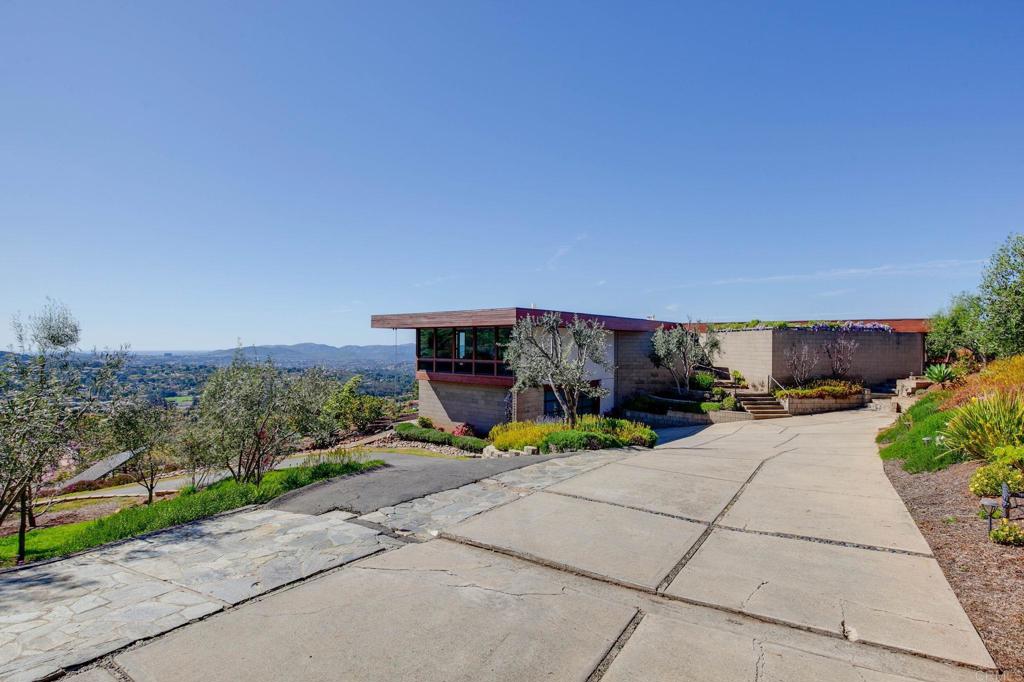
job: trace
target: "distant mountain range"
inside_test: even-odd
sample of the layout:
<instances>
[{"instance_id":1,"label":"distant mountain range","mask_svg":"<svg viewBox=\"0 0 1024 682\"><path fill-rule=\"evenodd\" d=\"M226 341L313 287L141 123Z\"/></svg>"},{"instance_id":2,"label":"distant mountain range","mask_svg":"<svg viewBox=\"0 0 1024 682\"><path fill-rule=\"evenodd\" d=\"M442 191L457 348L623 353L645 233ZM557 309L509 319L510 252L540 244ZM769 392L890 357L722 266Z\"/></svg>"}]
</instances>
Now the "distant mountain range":
<instances>
[{"instance_id":1,"label":"distant mountain range","mask_svg":"<svg viewBox=\"0 0 1024 682\"><path fill-rule=\"evenodd\" d=\"M349 345L337 347L325 344L311 343L301 343L289 345L268 345L244 346L240 349L248 359L269 360L281 366L290 367L318 366L339 367L383 365L409 363L414 360L415 344L409 343L394 345ZM224 349L211 351L144 351L135 353L136 359L147 364L158 362L184 362L214 365L222 365L230 363L238 349Z\"/></svg>"}]
</instances>

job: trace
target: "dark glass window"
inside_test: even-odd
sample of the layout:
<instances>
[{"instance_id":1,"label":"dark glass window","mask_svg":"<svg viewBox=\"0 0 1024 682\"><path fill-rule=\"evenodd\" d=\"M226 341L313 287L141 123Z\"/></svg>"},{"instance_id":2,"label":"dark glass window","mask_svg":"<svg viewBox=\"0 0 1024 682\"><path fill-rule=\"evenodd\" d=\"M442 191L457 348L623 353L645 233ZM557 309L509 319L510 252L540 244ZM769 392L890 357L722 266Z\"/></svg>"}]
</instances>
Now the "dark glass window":
<instances>
[{"instance_id":1,"label":"dark glass window","mask_svg":"<svg viewBox=\"0 0 1024 682\"><path fill-rule=\"evenodd\" d=\"M461 328L456 330L455 338L456 342L456 358L460 359L469 360L473 359L474 330L471 328Z\"/></svg>"},{"instance_id":2,"label":"dark glass window","mask_svg":"<svg viewBox=\"0 0 1024 682\"><path fill-rule=\"evenodd\" d=\"M507 363L500 362L498 364L497 373L499 376L503 376L510 377L515 375Z\"/></svg>"},{"instance_id":3,"label":"dark glass window","mask_svg":"<svg viewBox=\"0 0 1024 682\"><path fill-rule=\"evenodd\" d=\"M441 360L435 362L435 371L443 373L452 373L452 363L450 360L446 361L439 361Z\"/></svg>"},{"instance_id":4,"label":"dark glass window","mask_svg":"<svg viewBox=\"0 0 1024 682\"><path fill-rule=\"evenodd\" d=\"M473 363L469 361L458 361L454 363L454 372L462 374L473 374Z\"/></svg>"},{"instance_id":5,"label":"dark glass window","mask_svg":"<svg viewBox=\"0 0 1024 682\"><path fill-rule=\"evenodd\" d=\"M434 361L427 359L429 360L420 359L417 363L417 369L425 371L433 371L434 367Z\"/></svg>"},{"instance_id":6,"label":"dark glass window","mask_svg":"<svg viewBox=\"0 0 1024 682\"><path fill-rule=\"evenodd\" d=\"M564 415L556 397L551 388L545 386L544 393L544 412L545 416L563 417ZM581 395L579 400L578 411L579 415L586 414L599 414L600 402L598 398Z\"/></svg>"},{"instance_id":7,"label":"dark glass window","mask_svg":"<svg viewBox=\"0 0 1024 682\"><path fill-rule=\"evenodd\" d=\"M423 328L417 330L418 341L418 345L417 349L419 357L426 358L430 358L434 356L434 344L435 330L431 328Z\"/></svg>"},{"instance_id":8,"label":"dark glass window","mask_svg":"<svg viewBox=\"0 0 1024 682\"><path fill-rule=\"evenodd\" d=\"M496 341L497 349L497 355L498 359L504 359L504 351L509 342L511 334L511 327L499 327L496 331L497 337Z\"/></svg>"},{"instance_id":9,"label":"dark glass window","mask_svg":"<svg viewBox=\"0 0 1024 682\"><path fill-rule=\"evenodd\" d=\"M495 359L495 332L494 328L478 328L476 331L476 360L491 360Z\"/></svg>"},{"instance_id":10,"label":"dark glass window","mask_svg":"<svg viewBox=\"0 0 1024 682\"><path fill-rule=\"evenodd\" d=\"M479 361L475 363L474 374L478 375L493 376L495 373L495 363L489 362L482 362Z\"/></svg>"},{"instance_id":11,"label":"dark glass window","mask_svg":"<svg viewBox=\"0 0 1024 682\"><path fill-rule=\"evenodd\" d=\"M438 328L436 331L436 358L453 358L453 344L454 330L450 328Z\"/></svg>"}]
</instances>

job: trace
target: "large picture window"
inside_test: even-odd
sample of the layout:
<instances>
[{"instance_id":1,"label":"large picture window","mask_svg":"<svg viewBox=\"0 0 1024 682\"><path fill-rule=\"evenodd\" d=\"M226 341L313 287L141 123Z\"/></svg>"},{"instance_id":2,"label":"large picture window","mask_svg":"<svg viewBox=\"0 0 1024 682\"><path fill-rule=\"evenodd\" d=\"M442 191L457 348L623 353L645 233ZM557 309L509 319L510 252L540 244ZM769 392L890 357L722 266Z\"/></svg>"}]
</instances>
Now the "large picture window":
<instances>
[{"instance_id":1,"label":"large picture window","mask_svg":"<svg viewBox=\"0 0 1024 682\"><path fill-rule=\"evenodd\" d=\"M553 391L550 387L545 387L544 392L544 412L545 416L558 417L564 417L563 411ZM581 394L577 409L579 415L588 414L596 415L600 413L600 399Z\"/></svg>"},{"instance_id":2,"label":"large picture window","mask_svg":"<svg viewBox=\"0 0 1024 682\"><path fill-rule=\"evenodd\" d=\"M417 369L431 372L510 377L513 373L502 360L502 347L509 342L511 327L474 327L452 328L417 328Z\"/></svg>"}]
</instances>

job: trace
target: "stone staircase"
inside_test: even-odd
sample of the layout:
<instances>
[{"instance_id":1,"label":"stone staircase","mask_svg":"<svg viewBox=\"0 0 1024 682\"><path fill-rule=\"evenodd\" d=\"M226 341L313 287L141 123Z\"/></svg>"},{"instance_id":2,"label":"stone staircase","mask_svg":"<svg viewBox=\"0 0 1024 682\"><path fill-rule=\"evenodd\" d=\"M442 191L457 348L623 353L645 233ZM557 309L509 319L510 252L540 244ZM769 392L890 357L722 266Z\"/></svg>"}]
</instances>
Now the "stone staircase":
<instances>
[{"instance_id":1,"label":"stone staircase","mask_svg":"<svg viewBox=\"0 0 1024 682\"><path fill-rule=\"evenodd\" d=\"M737 398L743 409L751 414L755 420L779 418L790 416L783 406L770 393L764 392L748 392L737 394Z\"/></svg>"}]
</instances>

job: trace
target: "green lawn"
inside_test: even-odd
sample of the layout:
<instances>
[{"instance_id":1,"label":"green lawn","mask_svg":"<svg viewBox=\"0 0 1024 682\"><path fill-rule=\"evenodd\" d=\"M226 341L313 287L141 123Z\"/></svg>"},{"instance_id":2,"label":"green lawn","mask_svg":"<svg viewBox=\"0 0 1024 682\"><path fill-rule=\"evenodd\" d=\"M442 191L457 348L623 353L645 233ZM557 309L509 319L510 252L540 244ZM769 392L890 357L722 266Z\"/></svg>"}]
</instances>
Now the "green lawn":
<instances>
[{"instance_id":1,"label":"green lawn","mask_svg":"<svg viewBox=\"0 0 1024 682\"><path fill-rule=\"evenodd\" d=\"M274 471L267 474L260 485L240 484L231 479L218 482L205 489L190 494L186 491L175 498L129 508L100 519L30 531L26 537L26 560L31 561L65 555L118 540L192 521L251 504L264 503L286 492L320 480L363 471L383 465L381 460L325 462L314 465ZM17 550L17 534L0 537L0 566L13 564Z\"/></svg>"},{"instance_id":2,"label":"green lawn","mask_svg":"<svg viewBox=\"0 0 1024 682\"><path fill-rule=\"evenodd\" d=\"M875 440L882 446L880 454L883 459L903 460L903 468L910 473L939 470L945 468L961 459L942 445L935 442L935 438L944 427L951 415L948 411L940 411L939 407L948 394L944 392L931 392L913 405L895 424L879 433Z\"/></svg>"},{"instance_id":3,"label":"green lawn","mask_svg":"<svg viewBox=\"0 0 1024 682\"><path fill-rule=\"evenodd\" d=\"M177 396L169 397L165 398L166 401L174 403L190 403L194 402L194 397L190 395L188 396Z\"/></svg>"}]
</instances>

